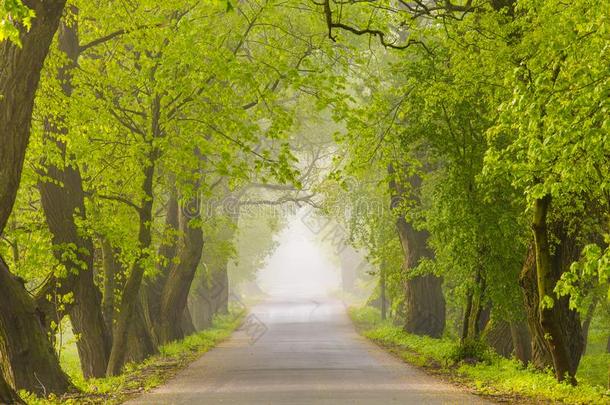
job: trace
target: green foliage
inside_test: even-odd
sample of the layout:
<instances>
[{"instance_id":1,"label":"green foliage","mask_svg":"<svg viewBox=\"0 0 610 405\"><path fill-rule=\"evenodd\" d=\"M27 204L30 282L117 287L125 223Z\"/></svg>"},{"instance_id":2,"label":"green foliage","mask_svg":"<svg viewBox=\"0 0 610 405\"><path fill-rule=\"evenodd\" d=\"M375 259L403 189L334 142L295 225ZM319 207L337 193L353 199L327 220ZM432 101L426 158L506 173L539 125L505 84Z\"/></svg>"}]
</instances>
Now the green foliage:
<instances>
[{"instance_id":1,"label":"green foliage","mask_svg":"<svg viewBox=\"0 0 610 405\"><path fill-rule=\"evenodd\" d=\"M351 308L349 313L357 327L368 338L410 363L445 374L482 394L496 396L500 398L508 398L519 403L519 398L529 398L536 401L540 400L570 404L610 404L610 391L592 381L590 375L596 373L607 373L607 362L584 358L582 369L591 370L578 376L580 383L577 387L557 382L551 373L544 373L523 367L521 363L515 360L503 358L487 351L484 356L487 361L474 363L467 361L454 362L461 343L447 339L436 339L411 335L405 332L401 328L380 321L379 313L369 308L357 309ZM481 354L484 350L480 343L473 346L475 352ZM463 350L461 354L466 354Z\"/></svg>"},{"instance_id":2,"label":"green foliage","mask_svg":"<svg viewBox=\"0 0 610 405\"><path fill-rule=\"evenodd\" d=\"M32 19L35 17L35 12L24 5L21 0L2 0L2 8L0 8L0 42L7 40L12 42L21 48L20 34L21 34L20 28L22 27L28 30L31 26Z\"/></svg>"}]
</instances>

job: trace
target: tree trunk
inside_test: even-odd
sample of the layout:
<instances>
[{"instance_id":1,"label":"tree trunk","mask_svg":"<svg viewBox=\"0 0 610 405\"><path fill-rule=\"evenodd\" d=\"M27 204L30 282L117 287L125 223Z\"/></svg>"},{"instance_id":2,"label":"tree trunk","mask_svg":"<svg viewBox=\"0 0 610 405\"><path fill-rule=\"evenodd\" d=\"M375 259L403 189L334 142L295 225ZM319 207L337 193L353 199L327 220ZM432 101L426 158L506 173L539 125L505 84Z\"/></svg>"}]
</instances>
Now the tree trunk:
<instances>
[{"instance_id":1,"label":"tree trunk","mask_svg":"<svg viewBox=\"0 0 610 405\"><path fill-rule=\"evenodd\" d=\"M524 364L526 364L532 360L532 339L528 328L524 321L512 321L510 324L510 331L515 357Z\"/></svg>"},{"instance_id":2,"label":"tree trunk","mask_svg":"<svg viewBox=\"0 0 610 405\"><path fill-rule=\"evenodd\" d=\"M572 242L561 225L557 226L560 230L556 234L560 242L555 248L555 252L551 255L552 249L547 221L552 197L548 195L535 201L532 228L534 236L536 260L536 279L538 291L540 324L548 349L551 354L557 380L562 381L566 379L572 384L576 384L575 376L582 353L583 341L580 321L577 312L569 309L569 297L556 298L553 290L562 273L568 268L572 261ZM553 306L545 305L544 300L550 297L554 302Z\"/></svg>"},{"instance_id":3,"label":"tree trunk","mask_svg":"<svg viewBox=\"0 0 610 405\"><path fill-rule=\"evenodd\" d=\"M207 274L202 274L199 279L194 291L189 298L189 308L194 326L197 331L200 331L208 328L212 325L213 315L214 315L211 294L211 289L209 286Z\"/></svg>"},{"instance_id":4,"label":"tree trunk","mask_svg":"<svg viewBox=\"0 0 610 405\"><path fill-rule=\"evenodd\" d=\"M127 279L123 290L121 303L113 334L113 342L107 369L106 374L109 376L119 375L124 364L130 325L139 300L141 286L146 264L149 258L149 250L152 239L151 229L153 202L154 159L151 157L144 171L144 182L142 188L144 196L141 201L141 205L138 210L139 218L139 233L138 238L140 253L138 258L135 262Z\"/></svg>"},{"instance_id":5,"label":"tree trunk","mask_svg":"<svg viewBox=\"0 0 610 405\"><path fill-rule=\"evenodd\" d=\"M145 291L149 322L154 331L154 338L158 345L161 341L160 334L161 306L164 287L168 277L173 261L176 257L178 247L176 234L179 229L179 207L176 190L172 190L168 200L166 212L164 237L162 242L159 247L158 255L161 259L157 266L157 275L146 283Z\"/></svg>"},{"instance_id":6,"label":"tree trunk","mask_svg":"<svg viewBox=\"0 0 610 405\"><path fill-rule=\"evenodd\" d=\"M159 337L162 344L184 338L184 333L180 320L186 308L189 291L198 265L201 259L204 241L202 227L193 224L190 217L186 215L184 208L180 212L180 227L182 235L182 243L179 250L178 262L172 265L163 289L161 300L159 327Z\"/></svg>"},{"instance_id":7,"label":"tree trunk","mask_svg":"<svg viewBox=\"0 0 610 405\"><path fill-rule=\"evenodd\" d=\"M28 144L35 93L37 89L43 64L56 31L65 5L65 0L24 0L24 4L35 11L36 16L33 20L29 31L21 30L21 47L5 40L0 45L0 118L0 168L0 232L3 231L12 210L20 182L26 148Z\"/></svg>"},{"instance_id":8,"label":"tree trunk","mask_svg":"<svg viewBox=\"0 0 610 405\"><path fill-rule=\"evenodd\" d=\"M104 274L103 291L102 310L107 330L112 333L115 315L115 293L117 276L121 271L121 267L116 258L117 252L113 247L108 239L102 237L101 242L103 268Z\"/></svg>"},{"instance_id":9,"label":"tree trunk","mask_svg":"<svg viewBox=\"0 0 610 405\"><path fill-rule=\"evenodd\" d=\"M0 206L0 234L4 230L14 204L20 182L24 159L29 139L34 98L40 78L40 73L65 5L65 0L51 0L45 1L25 0L24 4L35 11L36 16L33 20L29 31L21 30L21 47L5 40L0 46L0 136ZM11 274L4 261L0 257L0 356L5 377L19 388L24 388L39 393L51 392L62 393L70 386L69 380L59 367L58 361L40 323L34 303L21 282Z\"/></svg>"},{"instance_id":10,"label":"tree trunk","mask_svg":"<svg viewBox=\"0 0 610 405\"><path fill-rule=\"evenodd\" d=\"M492 319L488 324L483 334L483 338L487 344L503 357L510 358L513 352L514 347L512 338L511 337L511 326L509 322L501 319Z\"/></svg>"},{"instance_id":11,"label":"tree trunk","mask_svg":"<svg viewBox=\"0 0 610 405\"><path fill-rule=\"evenodd\" d=\"M553 364L551 355L545 341L543 332L540 324L539 311L539 299L536 278L536 272L535 255L533 246L530 246L526 255L522 271L519 277L519 281L523 295L526 313L528 329L531 337L531 360L533 365L538 369L543 370Z\"/></svg>"},{"instance_id":12,"label":"tree trunk","mask_svg":"<svg viewBox=\"0 0 610 405\"><path fill-rule=\"evenodd\" d=\"M212 288L211 290L212 306L213 315L218 313L221 314L228 314L229 287L228 272L228 262L225 260L220 266L212 271Z\"/></svg>"},{"instance_id":13,"label":"tree trunk","mask_svg":"<svg viewBox=\"0 0 610 405\"><path fill-rule=\"evenodd\" d=\"M426 275L411 277L405 283L405 324L404 328L406 332L418 335L427 335L433 337L441 337L445 326L445 301L442 291L442 280L431 273ZM416 267L423 258L433 258L433 253L427 246L428 233L424 231L418 231L400 214L396 220L396 226L405 259L404 268L406 272ZM392 195L391 209L398 209L402 200L406 198L413 201L419 201L414 191L408 196L404 188L396 178L396 174L392 165L388 165L388 172L391 177L389 185ZM410 187L414 190L418 190L422 184L419 176L414 175L409 178Z\"/></svg>"},{"instance_id":14,"label":"tree trunk","mask_svg":"<svg viewBox=\"0 0 610 405\"><path fill-rule=\"evenodd\" d=\"M610 336L609 336L607 341L606 352L606 353L610 353Z\"/></svg>"},{"instance_id":15,"label":"tree trunk","mask_svg":"<svg viewBox=\"0 0 610 405\"><path fill-rule=\"evenodd\" d=\"M12 386L42 395L47 395L51 393L62 394L71 387L71 383L59 365L58 359L39 318L40 314L33 299L25 289L22 281L10 273L3 259L0 256L0 365L5 378Z\"/></svg>"},{"instance_id":16,"label":"tree trunk","mask_svg":"<svg viewBox=\"0 0 610 405\"><path fill-rule=\"evenodd\" d=\"M145 317L145 311L144 304L141 299L135 304L136 306L128 332L127 351L125 362L129 362L140 363L150 356L157 353L157 343L153 337L153 334Z\"/></svg>"},{"instance_id":17,"label":"tree trunk","mask_svg":"<svg viewBox=\"0 0 610 405\"><path fill-rule=\"evenodd\" d=\"M6 381L0 372L0 403L5 404L22 404L24 403L15 391Z\"/></svg>"},{"instance_id":18,"label":"tree trunk","mask_svg":"<svg viewBox=\"0 0 610 405\"><path fill-rule=\"evenodd\" d=\"M472 288L469 288L467 293L466 300L466 305L464 311L462 323L461 341L463 342L468 339L469 335L469 330L470 320L472 312L473 302L473 293Z\"/></svg>"},{"instance_id":19,"label":"tree trunk","mask_svg":"<svg viewBox=\"0 0 610 405\"><path fill-rule=\"evenodd\" d=\"M44 139L48 147L57 147L63 160L62 168L49 163L43 158L41 162L50 181L43 177L38 184L43 208L48 226L51 233L56 258L67 270L67 276L65 280L50 281L53 286L58 284L62 286L57 293L63 295L70 292L74 293L74 302L67 307L75 334L79 336L77 343L83 375L87 377L104 377L110 349L110 334L104 322L101 306L101 295L93 280L93 241L87 236L83 236L77 228L75 217L86 218L81 174L77 166L70 162L65 143L68 133L64 117L60 115L45 118ZM58 68L57 77L65 97L70 97L73 91L72 80L72 70L76 66L79 52L79 46L76 22L70 24L62 23L59 30L59 49L68 57L68 63ZM74 247L72 254L66 255L66 246ZM77 9L72 7L70 12L77 13Z\"/></svg>"},{"instance_id":20,"label":"tree trunk","mask_svg":"<svg viewBox=\"0 0 610 405\"><path fill-rule=\"evenodd\" d=\"M196 331L191 315L188 305L186 305L184 311L183 310L182 323L182 328L185 337L194 334Z\"/></svg>"},{"instance_id":21,"label":"tree trunk","mask_svg":"<svg viewBox=\"0 0 610 405\"><path fill-rule=\"evenodd\" d=\"M386 315L387 310L386 303L386 285L385 268L385 264L382 264L381 268L380 269L380 285L381 291L380 295L381 305L381 319L384 320L387 318L387 313Z\"/></svg>"}]
</instances>

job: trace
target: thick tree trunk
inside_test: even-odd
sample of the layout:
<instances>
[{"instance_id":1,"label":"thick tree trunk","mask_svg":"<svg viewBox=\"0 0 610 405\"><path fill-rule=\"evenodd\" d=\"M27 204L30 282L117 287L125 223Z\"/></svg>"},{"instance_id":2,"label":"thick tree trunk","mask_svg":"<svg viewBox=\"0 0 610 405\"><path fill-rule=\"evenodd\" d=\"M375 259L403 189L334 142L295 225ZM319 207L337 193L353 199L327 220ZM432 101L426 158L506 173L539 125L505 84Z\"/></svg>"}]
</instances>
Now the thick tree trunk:
<instances>
[{"instance_id":1,"label":"thick tree trunk","mask_svg":"<svg viewBox=\"0 0 610 405\"><path fill-rule=\"evenodd\" d=\"M472 314L473 300L473 293L472 289L469 289L466 296L466 305L464 311L462 322L461 341L463 342L468 339L469 335L469 331L470 319Z\"/></svg>"},{"instance_id":2,"label":"thick tree trunk","mask_svg":"<svg viewBox=\"0 0 610 405\"><path fill-rule=\"evenodd\" d=\"M147 323L153 328L155 341L159 344L161 340L160 337L160 329L161 309L163 290L172 266L172 263L176 257L178 247L176 234L179 229L179 205L177 197L176 190L172 190L167 203L164 238L159 247L158 256L163 259L157 264L157 275L146 283L145 292L147 304L148 316Z\"/></svg>"},{"instance_id":3,"label":"thick tree trunk","mask_svg":"<svg viewBox=\"0 0 610 405\"><path fill-rule=\"evenodd\" d=\"M101 295L93 280L93 241L88 237L81 234L77 228L75 217L85 218L84 194L80 170L69 160L64 139L68 134L62 115L46 118L44 137L46 143L58 148L63 161L62 168L49 163L43 158L41 163L46 170L46 174L51 181L44 178L40 180L38 186L47 223L51 233L56 258L68 270L66 279L49 281L52 286L61 285L58 295L73 292L74 300L67 308L74 331L79 337L77 343L83 375L88 377L104 377L110 349L110 334L104 322L101 306ZM77 62L79 47L76 24L75 21L69 26L62 22L59 31L59 48L67 57L70 62L58 69L57 78L61 84L64 95L69 98L73 92L71 72ZM65 246L75 247L73 253L66 255ZM54 305L45 305L55 312ZM41 299L46 299L48 288L45 294Z\"/></svg>"},{"instance_id":4,"label":"thick tree trunk","mask_svg":"<svg viewBox=\"0 0 610 405\"><path fill-rule=\"evenodd\" d=\"M521 274L520 273L519 281L523 294L528 327L531 338L531 360L533 365L538 369L542 370L552 365L552 358L546 343L540 323L539 310L539 298L536 279L536 272L535 253L532 245L528 249Z\"/></svg>"},{"instance_id":5,"label":"thick tree trunk","mask_svg":"<svg viewBox=\"0 0 610 405\"><path fill-rule=\"evenodd\" d=\"M42 325L39 312L33 299L25 289L22 281L10 273L3 259L0 258L0 325L0 365L5 378L12 386L42 395L53 393L62 394L71 386L68 378L61 369L55 352L47 337L46 331Z\"/></svg>"},{"instance_id":6,"label":"thick tree trunk","mask_svg":"<svg viewBox=\"0 0 610 405\"><path fill-rule=\"evenodd\" d=\"M180 212L180 228L182 235L182 241L178 256L178 262L172 265L163 289L159 319L159 337L162 344L184 338L184 332L180 321L187 305L187 299L197 267L201 259L204 241L201 227L193 224L190 217L186 215L184 208Z\"/></svg>"},{"instance_id":7,"label":"thick tree trunk","mask_svg":"<svg viewBox=\"0 0 610 405\"><path fill-rule=\"evenodd\" d=\"M0 372L0 403L5 404L22 404L23 402L15 391L6 381Z\"/></svg>"},{"instance_id":8,"label":"thick tree trunk","mask_svg":"<svg viewBox=\"0 0 610 405\"><path fill-rule=\"evenodd\" d=\"M411 277L405 283L405 332L434 337L440 337L444 331L445 323L445 301L442 291L442 280L434 275L428 273L427 275ZM428 233L424 231L418 231L407 221L403 215L399 215L395 222L405 258L404 271L417 267L421 259L433 257L433 253L427 246ZM418 201L417 195L407 195L402 185L396 180L394 168L390 165L387 170L392 178L389 185L392 195L391 209L397 209L403 199ZM412 190L418 190L421 184L421 179L415 175L408 179Z\"/></svg>"},{"instance_id":9,"label":"thick tree trunk","mask_svg":"<svg viewBox=\"0 0 610 405\"><path fill-rule=\"evenodd\" d=\"M24 4L34 10L36 15L28 32L21 32L21 47L5 40L0 46L0 148L0 234L4 230L14 204L20 182L24 159L29 139L34 98L40 78L40 73L65 5L65 0L50 0L46 1L24 0ZM22 284L11 274L4 261L0 257L0 356L5 377L19 388L25 388L38 393L52 392L63 393L70 385L69 380L59 367L58 361L40 323L34 303ZM44 389L35 377L45 385Z\"/></svg>"},{"instance_id":10,"label":"thick tree trunk","mask_svg":"<svg viewBox=\"0 0 610 405\"><path fill-rule=\"evenodd\" d=\"M115 294L117 275L122 271L121 267L116 258L117 251L113 247L108 239L102 237L101 242L103 269L104 274L103 291L102 310L107 331L112 333L115 315Z\"/></svg>"},{"instance_id":11,"label":"thick tree trunk","mask_svg":"<svg viewBox=\"0 0 610 405\"><path fill-rule=\"evenodd\" d=\"M532 340L527 325L522 321L512 321L510 324L510 330L511 338L514 349L514 356L524 364L526 364L532 360Z\"/></svg>"},{"instance_id":12,"label":"thick tree trunk","mask_svg":"<svg viewBox=\"0 0 610 405\"><path fill-rule=\"evenodd\" d=\"M65 5L65 0L24 0L24 4L35 11L36 15L28 32L23 31L21 35L22 47L5 40L0 45L0 114L0 168L0 232L4 229L13 207L20 181L25 153L29 141L31 120L35 93L37 89L43 64L56 31Z\"/></svg>"},{"instance_id":13,"label":"thick tree trunk","mask_svg":"<svg viewBox=\"0 0 610 405\"><path fill-rule=\"evenodd\" d=\"M196 331L191 315L188 305L186 305L184 311L183 310L182 323L182 329L185 337L194 334Z\"/></svg>"},{"instance_id":14,"label":"thick tree trunk","mask_svg":"<svg viewBox=\"0 0 610 405\"><path fill-rule=\"evenodd\" d=\"M157 343L153 337L153 334L145 317L145 311L144 304L141 298L136 304L136 306L128 332L127 351L125 362L129 362L140 363L150 356L157 353Z\"/></svg>"},{"instance_id":15,"label":"thick tree trunk","mask_svg":"<svg viewBox=\"0 0 610 405\"><path fill-rule=\"evenodd\" d=\"M575 249L572 242L561 225L558 226L560 232L556 232L559 241L552 254L552 249L547 221L552 197L548 195L535 201L532 228L534 236L536 260L536 279L538 291L540 324L548 349L551 354L557 380L562 381L567 378L570 383L576 384L575 376L584 345L579 317L577 312L569 309L569 297L556 298L553 290L562 273L567 270L575 257L573 253ZM551 297L554 303L551 307L544 304L546 297Z\"/></svg>"},{"instance_id":16,"label":"thick tree trunk","mask_svg":"<svg viewBox=\"0 0 610 405\"><path fill-rule=\"evenodd\" d=\"M211 294L211 290L208 284L207 275L202 275L197 284L194 292L189 298L189 308L194 326L197 331L200 331L209 328L212 324L213 316L214 314Z\"/></svg>"},{"instance_id":17,"label":"thick tree trunk","mask_svg":"<svg viewBox=\"0 0 610 405\"><path fill-rule=\"evenodd\" d=\"M514 346L511 336L511 326L509 322L501 319L491 319L483 333L483 338L487 344L503 357L510 358L513 353Z\"/></svg>"},{"instance_id":18,"label":"thick tree trunk","mask_svg":"<svg viewBox=\"0 0 610 405\"><path fill-rule=\"evenodd\" d=\"M152 238L151 230L153 201L154 159L150 158L149 166L144 169L144 182L142 188L144 196L141 201L141 205L138 210L139 216L139 232L138 239L140 251L140 255L134 264L124 286L120 308L117 318L113 333L113 341L106 373L109 376L119 375L125 362L125 357L128 345L127 344L130 326L134 314L140 297L140 289L145 269L145 264L148 260L149 256L148 252L151 244Z\"/></svg>"}]
</instances>

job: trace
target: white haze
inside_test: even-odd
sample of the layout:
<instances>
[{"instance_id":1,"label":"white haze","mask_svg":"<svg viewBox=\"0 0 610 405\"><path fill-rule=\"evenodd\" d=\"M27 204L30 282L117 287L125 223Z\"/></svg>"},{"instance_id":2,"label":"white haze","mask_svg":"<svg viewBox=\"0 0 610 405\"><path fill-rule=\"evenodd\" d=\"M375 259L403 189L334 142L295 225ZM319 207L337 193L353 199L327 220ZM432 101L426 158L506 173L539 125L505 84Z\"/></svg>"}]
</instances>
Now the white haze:
<instances>
[{"instance_id":1,"label":"white haze","mask_svg":"<svg viewBox=\"0 0 610 405\"><path fill-rule=\"evenodd\" d=\"M315 234L301 221L302 215L298 214L290 218L286 227L275 237L279 245L267 260L266 265L258 274L258 284L263 291L271 296L292 298L297 297L327 296L331 291L338 291L341 287L341 281L340 270L336 264L332 263L317 239Z\"/></svg>"}]
</instances>

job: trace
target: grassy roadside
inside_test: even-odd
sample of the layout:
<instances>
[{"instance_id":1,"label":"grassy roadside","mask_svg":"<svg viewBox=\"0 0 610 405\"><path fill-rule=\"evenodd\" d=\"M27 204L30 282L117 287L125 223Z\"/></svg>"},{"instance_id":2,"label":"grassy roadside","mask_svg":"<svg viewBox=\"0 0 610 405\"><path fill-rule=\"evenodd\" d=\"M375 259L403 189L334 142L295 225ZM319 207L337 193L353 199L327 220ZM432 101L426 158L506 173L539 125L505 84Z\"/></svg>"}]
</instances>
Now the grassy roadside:
<instances>
[{"instance_id":1,"label":"grassy roadside","mask_svg":"<svg viewBox=\"0 0 610 405\"><path fill-rule=\"evenodd\" d=\"M578 387L557 383L550 373L542 373L522 366L518 361L503 358L490 351L485 354L485 361L474 364L458 363L454 361L459 345L454 341L447 339L436 339L411 335L387 322L381 321L378 311L371 308L350 308L349 314L356 327L361 334L407 362L423 368L430 372L448 377L453 381L466 387L476 393L492 397L502 401L543 403L588 404L610 404L610 390L581 381Z\"/></svg>"},{"instance_id":2,"label":"grassy roadside","mask_svg":"<svg viewBox=\"0 0 610 405\"><path fill-rule=\"evenodd\" d=\"M122 375L114 377L86 380L79 374L73 374L71 369L74 365L66 367L74 383L81 392L66 395L58 398L52 397L44 400L23 392L20 394L27 404L36 405L83 404L119 404L164 383L179 371L224 340L228 338L234 330L238 328L246 312L240 310L235 313L216 317L212 327L187 337L181 341L171 343L160 348L159 353L138 364L128 364Z\"/></svg>"}]
</instances>

